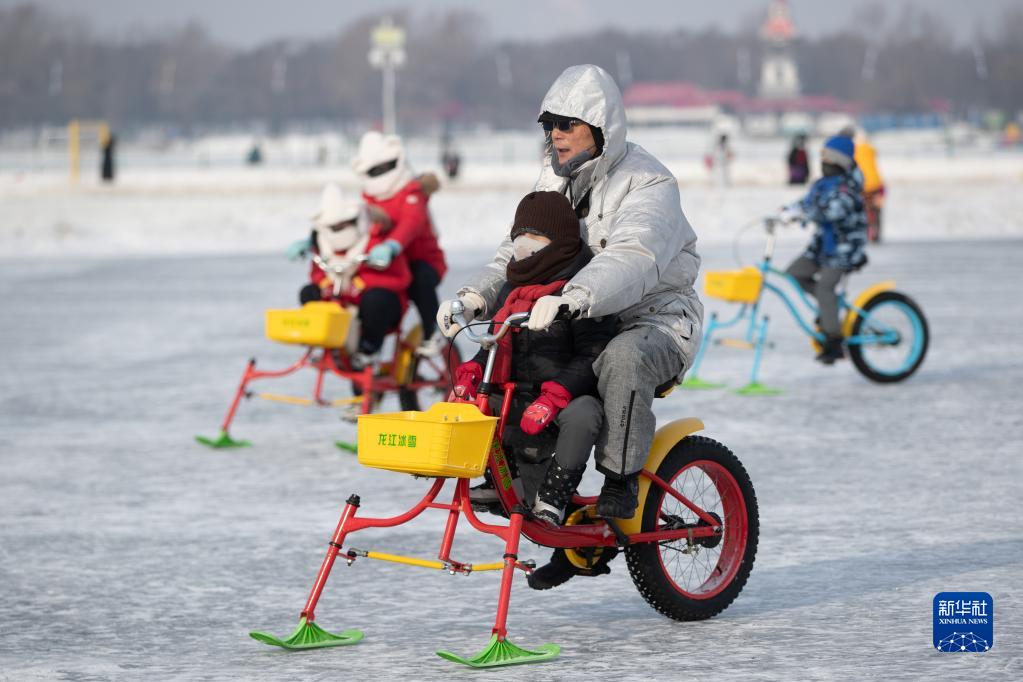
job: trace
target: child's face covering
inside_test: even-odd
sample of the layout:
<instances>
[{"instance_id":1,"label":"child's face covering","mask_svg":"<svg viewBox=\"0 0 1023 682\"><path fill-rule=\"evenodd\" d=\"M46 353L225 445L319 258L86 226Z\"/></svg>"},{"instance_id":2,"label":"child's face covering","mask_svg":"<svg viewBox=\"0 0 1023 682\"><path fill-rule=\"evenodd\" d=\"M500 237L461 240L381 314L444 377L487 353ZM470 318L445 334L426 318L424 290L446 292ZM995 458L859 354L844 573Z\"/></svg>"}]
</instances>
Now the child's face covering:
<instances>
[{"instance_id":1,"label":"child's face covering","mask_svg":"<svg viewBox=\"0 0 1023 682\"><path fill-rule=\"evenodd\" d=\"M344 252L350 249L358 242L360 235L358 228L353 224L349 224L336 231L332 227L327 230L325 235L327 241L334 252Z\"/></svg>"},{"instance_id":2,"label":"child's face covering","mask_svg":"<svg viewBox=\"0 0 1023 682\"><path fill-rule=\"evenodd\" d=\"M550 243L550 239L542 236L526 233L528 234L522 234L515 238L512 243L513 247L513 255L515 260L522 261L540 251Z\"/></svg>"}]
</instances>

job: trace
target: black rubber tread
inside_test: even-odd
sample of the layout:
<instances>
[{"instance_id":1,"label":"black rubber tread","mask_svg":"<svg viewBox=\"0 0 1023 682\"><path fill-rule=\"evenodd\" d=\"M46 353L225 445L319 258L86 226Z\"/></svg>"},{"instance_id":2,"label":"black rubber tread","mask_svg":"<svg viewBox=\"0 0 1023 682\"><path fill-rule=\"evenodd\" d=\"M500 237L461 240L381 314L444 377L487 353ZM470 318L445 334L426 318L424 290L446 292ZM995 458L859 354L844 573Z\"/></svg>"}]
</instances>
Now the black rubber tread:
<instances>
[{"instance_id":1,"label":"black rubber tread","mask_svg":"<svg viewBox=\"0 0 1023 682\"><path fill-rule=\"evenodd\" d=\"M853 364L859 372L872 381L879 383L894 383L899 382L907 378L917 371L925 359L929 344L929 329L927 321L919 305L912 299L904 294L893 291L885 291L868 300L863 309L868 312L874 307L886 301L898 301L910 307L921 321L924 336L922 353L914 365L907 370L898 374L889 375L875 372L863 356L862 346L858 344L849 346L848 351ZM852 335L857 336L866 318L859 316L853 326Z\"/></svg>"},{"instance_id":2,"label":"black rubber tread","mask_svg":"<svg viewBox=\"0 0 1023 682\"><path fill-rule=\"evenodd\" d=\"M659 545L655 542L632 545L625 548L626 561L632 579L641 596L658 612L670 618L681 621L703 620L715 616L731 604L744 587L752 570L758 545L759 529L758 503L749 475L737 457L726 447L718 442L704 436L688 436L675 445L655 473L669 483L683 467L695 460L704 459L721 464L736 480L746 503L748 533L746 549L738 571L730 584L715 596L708 599L694 599L683 596L673 587L658 558ZM642 532L656 531L660 503L664 494L660 488L652 486L648 489L642 524Z\"/></svg>"},{"instance_id":3,"label":"black rubber tread","mask_svg":"<svg viewBox=\"0 0 1023 682\"><path fill-rule=\"evenodd\" d=\"M456 345L451 344L442 351L446 362L443 368L446 383L450 384L455 370L461 363L461 353ZM400 409L404 411L420 411L421 405L419 398L416 391L403 388L399 388L398 394ZM413 371L413 376L418 378L418 358L415 358L416 366ZM445 390L443 397L448 396Z\"/></svg>"}]
</instances>

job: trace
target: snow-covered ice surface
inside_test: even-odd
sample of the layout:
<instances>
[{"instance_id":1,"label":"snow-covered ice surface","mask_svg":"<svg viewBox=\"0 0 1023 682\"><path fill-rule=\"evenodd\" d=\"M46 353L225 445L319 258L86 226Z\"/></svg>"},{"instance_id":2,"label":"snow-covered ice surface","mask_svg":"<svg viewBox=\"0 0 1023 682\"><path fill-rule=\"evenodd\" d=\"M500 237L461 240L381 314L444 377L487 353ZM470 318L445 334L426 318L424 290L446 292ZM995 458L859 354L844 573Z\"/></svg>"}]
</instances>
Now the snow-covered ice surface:
<instances>
[{"instance_id":1,"label":"snow-covered ice surface","mask_svg":"<svg viewBox=\"0 0 1023 682\"><path fill-rule=\"evenodd\" d=\"M939 676L1011 680L1023 677L1023 392L1021 239L957 241L936 229L939 240L896 240L871 250L871 265L851 287L892 276L928 314L933 343L921 372L903 385L879 386L862 379L847 362L829 369L816 366L805 339L777 312L761 378L786 390L779 398L745 398L729 392L677 392L655 405L660 420L695 414L742 459L752 476L760 503L761 537L755 567L745 590L721 616L701 623L675 623L654 612L635 591L621 557L608 577L576 579L551 592L533 593L518 576L512 594L509 635L520 646L560 643L564 652L554 663L492 671L464 670L433 655L437 648L472 654L489 639L498 588L498 574L459 576L365 560L335 567L316 614L326 629L362 628L367 638L356 646L291 654L248 639L250 628L286 635L294 627L346 496L361 493L364 515L396 514L423 494L425 483L403 475L365 469L331 443L355 434L333 411L251 401L243 404L232 431L256 443L247 450L209 451L191 441L194 433L214 434L249 355L268 367L290 363L298 351L262 339L262 308L290 305L306 269L277 256L209 256L4 260L0 271L0 679L471 679L916 680ZM985 590L995 597L995 647L985 654L942 655L931 647L931 600L938 591ZM702 247L705 269L732 266L732 248L711 218L716 210L738 218L774 205L779 191L747 189L686 206L708 238ZM432 557L439 546L443 515L435 512L408 526L351 535L355 547ZM979 200L937 192L918 215L961 210L978 230L989 196L1016 208L1006 222L1019 232L1018 189L980 188ZM445 295L485 258L494 239L482 236L455 245ZM715 348L701 376L743 384L750 357L740 351ZM475 562L500 560L502 544L461 524L455 555ZM509 218L518 195L496 192L464 204L463 220ZM779 261L793 257L806 235L796 233L779 246ZM302 391L312 387L308 374L274 387ZM752 259L760 242L750 232L740 252ZM525 543L521 556L543 560L548 552ZM591 470L583 490L595 491L600 483Z\"/></svg>"},{"instance_id":2,"label":"snow-covered ice surface","mask_svg":"<svg viewBox=\"0 0 1023 682\"><path fill-rule=\"evenodd\" d=\"M678 392L655 405L661 421L693 414L739 455L751 474L761 505L761 540L753 575L738 599L720 616L702 623L669 622L642 602L620 557L607 577L574 580L552 592L532 593L518 577L508 623L512 641L527 647L550 641L564 646L556 663L486 672L462 670L432 654L442 648L468 654L484 646L493 622L498 574L461 577L365 560L336 566L316 614L327 629L362 628L367 638L355 647L292 654L248 639L251 628L287 635L295 625L345 498L358 491L366 515L398 514L422 495L424 481L363 468L331 444L356 434L331 411L252 401L242 404L233 432L256 443L250 450L211 452L192 442L192 434L214 435L249 355L266 367L284 367L299 353L262 339L262 308L292 305L306 268L271 254L305 233L323 182L353 183L346 167L303 168L313 149L305 139L267 148L268 165L258 169L231 167L250 141L214 141L161 154L126 148L118 185L68 187L60 154L4 155L0 184L0 680L63 679L554 679L919 679L941 675L1006 680L1023 678L1023 509L1023 393L1021 262L1023 255L1023 164L1018 154L975 148L946 159L934 134L900 134L876 139L888 186L885 245L870 249L871 265L852 280L852 290L889 276L924 306L933 343L921 372L903 385L881 386L864 381L847 363L828 369L815 365L807 343L779 306L771 304L773 349L767 353L761 379L786 391L773 398L742 398L730 392ZM783 142L742 142L730 190L711 187L699 161L705 134L655 129L637 134L681 179L684 209L700 235L705 270L754 260L763 241L754 228L732 242L747 221L799 196L781 183ZM465 175L430 201L453 266L441 292L447 296L493 251L536 173L536 136L484 137L465 147ZM931 600L936 592L987 591L995 597L995 648L983 655L939 655L931 646ZM354 547L431 557L437 553L443 515L434 513L407 526L352 535ZM700 376L744 384L751 359L746 352L714 348ZM462 526L454 555L472 562L500 560L503 545ZM778 261L793 258L808 235L795 229L781 235ZM264 385L295 394L311 390L311 375ZM422 169L437 150L414 141L409 152ZM543 561L548 551L524 544L521 555ZM595 493L601 480L591 470L582 490ZM340 155L350 141L331 139ZM726 305L706 300L708 312Z\"/></svg>"}]
</instances>

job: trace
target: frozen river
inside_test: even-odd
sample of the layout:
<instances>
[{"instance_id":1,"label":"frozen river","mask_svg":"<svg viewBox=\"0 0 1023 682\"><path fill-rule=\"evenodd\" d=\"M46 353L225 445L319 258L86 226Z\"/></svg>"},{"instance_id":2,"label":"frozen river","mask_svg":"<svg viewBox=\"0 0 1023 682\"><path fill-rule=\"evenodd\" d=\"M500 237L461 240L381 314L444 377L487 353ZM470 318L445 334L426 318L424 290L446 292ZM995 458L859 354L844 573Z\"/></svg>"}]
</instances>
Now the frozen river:
<instances>
[{"instance_id":1,"label":"frozen river","mask_svg":"<svg viewBox=\"0 0 1023 682\"><path fill-rule=\"evenodd\" d=\"M608 577L576 579L552 592L532 592L519 577L512 592L510 639L526 648L552 641L564 647L556 662L487 672L461 669L433 655L436 649L475 652L488 640L498 586L496 573L462 577L368 561L336 566L316 614L326 629L362 628L367 636L358 646L289 654L248 638L250 628L286 634L294 627L343 502L351 491L362 494L364 514L390 514L419 498L424 483L399 474L364 469L331 443L355 434L333 411L254 402L243 404L234 432L255 442L248 450L212 452L193 443L193 433L214 434L248 356L257 355L264 366L283 366L295 357L294 349L263 341L261 309L291 304L305 267L267 256L0 263L0 679L648 679L735 680L784 679L1020 679L1023 675L1023 308L1023 240L1000 241L921 241L893 243L871 250L871 266L853 280L853 288L891 276L924 307L931 327L932 343L922 371L902 386L871 385L846 364L820 368L796 328L777 314L761 378L786 392L772 398L678 391L656 405L661 419L694 414L743 460L754 481L761 509L761 541L752 577L734 604L712 621L678 624L659 615L640 598L620 557ZM987 591L994 597L994 648L986 654L939 655L931 645L931 600L939 591ZM438 514L408 527L353 535L354 546L424 556L435 555L443 516ZM742 385L750 358L740 351L715 348L701 375ZM500 543L463 527L455 554L473 562L500 560ZM464 250L444 286L448 294L484 255ZM703 247L706 266L719 269L733 264L727 243ZM544 560L546 551L524 544L521 556ZM289 384L295 391L309 388L308 375ZM786 242L781 259L794 255L796 242Z\"/></svg>"}]
</instances>

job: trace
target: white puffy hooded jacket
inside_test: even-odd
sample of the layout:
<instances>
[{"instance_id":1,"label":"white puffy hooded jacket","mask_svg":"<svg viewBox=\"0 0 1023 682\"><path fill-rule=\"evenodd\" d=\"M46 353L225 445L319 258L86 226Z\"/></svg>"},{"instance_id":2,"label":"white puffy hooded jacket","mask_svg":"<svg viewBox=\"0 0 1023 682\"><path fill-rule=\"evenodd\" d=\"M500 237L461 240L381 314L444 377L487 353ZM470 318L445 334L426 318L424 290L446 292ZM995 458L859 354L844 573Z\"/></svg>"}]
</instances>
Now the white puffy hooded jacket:
<instances>
[{"instance_id":1,"label":"white puffy hooded jacket","mask_svg":"<svg viewBox=\"0 0 1023 682\"><path fill-rule=\"evenodd\" d=\"M626 141L626 119L621 93L609 74L595 65L580 65L567 68L552 85L542 102L541 111L576 118L601 129L605 143L601 155L585 163L573 176L571 192L568 179L556 175L551 167L549 138L544 164L534 189L560 191L579 201L591 189L588 215L580 221L582 234L595 256L564 288L564 294L577 301L584 317L619 316L619 331L639 326L651 326L667 335L684 357L684 368L689 368L701 340L703 307L693 287L701 264L695 249L696 235L682 212L678 184L670 171L639 145ZM493 314L497 293L505 281L506 266L513 250L509 238L504 239L493 261L459 291L478 293L488 305L484 315Z\"/></svg>"}]
</instances>

